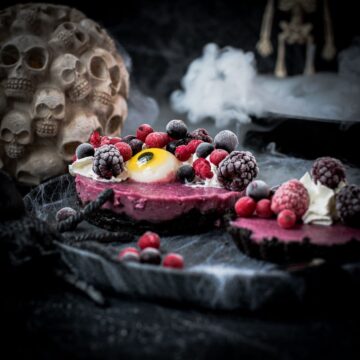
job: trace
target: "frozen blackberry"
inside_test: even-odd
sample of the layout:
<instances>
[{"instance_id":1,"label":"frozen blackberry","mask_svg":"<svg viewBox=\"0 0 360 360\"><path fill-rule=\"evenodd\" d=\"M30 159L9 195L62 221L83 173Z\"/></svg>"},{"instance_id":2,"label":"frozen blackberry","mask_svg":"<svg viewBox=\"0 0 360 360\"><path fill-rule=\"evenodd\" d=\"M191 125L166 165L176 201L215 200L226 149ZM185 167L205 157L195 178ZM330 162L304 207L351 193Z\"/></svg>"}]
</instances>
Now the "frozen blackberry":
<instances>
[{"instance_id":1,"label":"frozen blackberry","mask_svg":"<svg viewBox=\"0 0 360 360\"><path fill-rule=\"evenodd\" d=\"M346 177L345 173L345 169L342 163L337 159L330 157L323 157L316 159L312 167L312 172L311 170L312 177L315 183L318 181L323 185L328 187L332 189L336 189L341 181L345 181Z\"/></svg>"},{"instance_id":2,"label":"frozen blackberry","mask_svg":"<svg viewBox=\"0 0 360 360\"><path fill-rule=\"evenodd\" d=\"M221 131L215 136L214 141L215 147L218 149L223 149L229 152L229 153L235 150L238 145L238 138L235 133L229 130L225 130Z\"/></svg>"},{"instance_id":3,"label":"frozen blackberry","mask_svg":"<svg viewBox=\"0 0 360 360\"><path fill-rule=\"evenodd\" d=\"M181 120L172 120L167 124L166 129L166 131L169 136L174 139L180 139L185 138L188 132L188 130L186 124Z\"/></svg>"},{"instance_id":4,"label":"frozen blackberry","mask_svg":"<svg viewBox=\"0 0 360 360\"><path fill-rule=\"evenodd\" d=\"M194 180L195 176L195 171L193 167L189 165L182 165L178 170L176 175L178 180L183 183L187 182L191 182Z\"/></svg>"},{"instance_id":5,"label":"frozen blackberry","mask_svg":"<svg viewBox=\"0 0 360 360\"><path fill-rule=\"evenodd\" d=\"M188 134L188 138L192 140L201 140L208 143L212 143L213 141L212 137L208 134L207 130L203 128L199 128L195 130Z\"/></svg>"},{"instance_id":6,"label":"frozen blackberry","mask_svg":"<svg viewBox=\"0 0 360 360\"><path fill-rule=\"evenodd\" d=\"M109 179L113 176L119 175L124 169L124 164L123 159L118 149L113 145L105 145L97 148L94 155L93 168L94 173L104 178Z\"/></svg>"},{"instance_id":7,"label":"frozen blackberry","mask_svg":"<svg viewBox=\"0 0 360 360\"><path fill-rule=\"evenodd\" d=\"M87 143L81 143L76 149L76 157L77 159L81 159L86 157L93 156L95 151L93 146L91 144Z\"/></svg>"},{"instance_id":8,"label":"frozen blackberry","mask_svg":"<svg viewBox=\"0 0 360 360\"><path fill-rule=\"evenodd\" d=\"M256 160L252 153L247 151L233 151L220 163L217 172L218 180L226 189L234 191L240 191L244 190L247 186L257 175L259 170L257 164Z\"/></svg>"},{"instance_id":9,"label":"frozen blackberry","mask_svg":"<svg viewBox=\"0 0 360 360\"><path fill-rule=\"evenodd\" d=\"M198 158L205 158L209 155L211 154L214 149L214 145L210 143L204 142L200 144L199 144L196 150L196 154Z\"/></svg>"},{"instance_id":10,"label":"frozen blackberry","mask_svg":"<svg viewBox=\"0 0 360 360\"><path fill-rule=\"evenodd\" d=\"M360 227L360 186L354 185L348 185L343 187L337 195L336 200L336 209L339 216L342 222L347 225L355 227Z\"/></svg>"}]
</instances>

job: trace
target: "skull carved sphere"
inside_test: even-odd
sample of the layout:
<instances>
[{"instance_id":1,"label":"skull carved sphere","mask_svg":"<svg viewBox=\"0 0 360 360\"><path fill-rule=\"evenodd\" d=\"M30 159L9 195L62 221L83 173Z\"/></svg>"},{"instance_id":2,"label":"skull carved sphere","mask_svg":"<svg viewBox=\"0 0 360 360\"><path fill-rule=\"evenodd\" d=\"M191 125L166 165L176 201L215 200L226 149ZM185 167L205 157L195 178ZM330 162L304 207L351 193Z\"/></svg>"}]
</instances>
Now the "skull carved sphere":
<instances>
[{"instance_id":1,"label":"skull carved sphere","mask_svg":"<svg viewBox=\"0 0 360 360\"><path fill-rule=\"evenodd\" d=\"M119 136L127 114L127 100L129 85L129 75L121 55L117 52L115 42L102 27L79 11L68 7L41 3L18 4L0 11L0 166L10 173L21 182L34 185L48 178L63 173L72 157L77 144L87 141L92 131L96 129L105 135Z\"/></svg>"}]
</instances>

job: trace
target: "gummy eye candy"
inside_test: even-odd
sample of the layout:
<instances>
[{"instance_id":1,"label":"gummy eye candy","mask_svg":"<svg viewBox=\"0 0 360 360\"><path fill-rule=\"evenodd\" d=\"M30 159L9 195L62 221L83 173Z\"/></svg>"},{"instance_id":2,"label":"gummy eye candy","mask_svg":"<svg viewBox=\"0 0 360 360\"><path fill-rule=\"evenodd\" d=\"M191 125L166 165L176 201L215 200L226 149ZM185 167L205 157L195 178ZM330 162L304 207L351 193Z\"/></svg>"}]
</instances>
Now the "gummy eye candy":
<instances>
[{"instance_id":1,"label":"gummy eye candy","mask_svg":"<svg viewBox=\"0 0 360 360\"><path fill-rule=\"evenodd\" d=\"M174 155L164 149L156 148L150 148L141 151L130 159L127 163L127 166L130 179L139 182L147 183L158 182L167 182L175 180L177 168L181 165Z\"/></svg>"}]
</instances>

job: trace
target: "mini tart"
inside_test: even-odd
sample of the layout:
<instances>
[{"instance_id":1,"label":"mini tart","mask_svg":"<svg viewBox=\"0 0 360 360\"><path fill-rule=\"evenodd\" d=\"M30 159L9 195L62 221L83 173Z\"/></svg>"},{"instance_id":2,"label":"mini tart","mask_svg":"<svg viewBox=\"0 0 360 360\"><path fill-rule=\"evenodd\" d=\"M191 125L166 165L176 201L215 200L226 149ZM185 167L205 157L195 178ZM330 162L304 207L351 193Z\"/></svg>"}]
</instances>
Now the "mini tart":
<instances>
[{"instance_id":1,"label":"mini tart","mask_svg":"<svg viewBox=\"0 0 360 360\"><path fill-rule=\"evenodd\" d=\"M278 225L276 220L271 219L251 218L238 218L229 223L228 229L239 249L248 255L255 258L282 264L308 261L314 258L323 258L332 261L340 262L345 261L360 260L360 229L348 227L339 224L331 226L313 225L297 225L291 229L283 229Z\"/></svg>"}]
</instances>

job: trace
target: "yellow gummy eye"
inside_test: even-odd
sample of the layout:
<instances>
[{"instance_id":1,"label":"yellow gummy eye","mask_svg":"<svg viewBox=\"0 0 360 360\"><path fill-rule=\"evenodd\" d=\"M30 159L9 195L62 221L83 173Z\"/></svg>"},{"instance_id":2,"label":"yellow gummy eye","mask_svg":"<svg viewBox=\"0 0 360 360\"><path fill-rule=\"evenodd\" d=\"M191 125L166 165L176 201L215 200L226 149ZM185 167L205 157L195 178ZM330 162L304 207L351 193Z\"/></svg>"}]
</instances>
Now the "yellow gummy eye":
<instances>
[{"instance_id":1,"label":"yellow gummy eye","mask_svg":"<svg viewBox=\"0 0 360 360\"><path fill-rule=\"evenodd\" d=\"M153 182L160 181L174 177L177 169L179 167L179 163L175 156L166 150L158 148L150 148L141 151L130 159L127 163L127 168L131 179L141 182Z\"/></svg>"}]
</instances>

